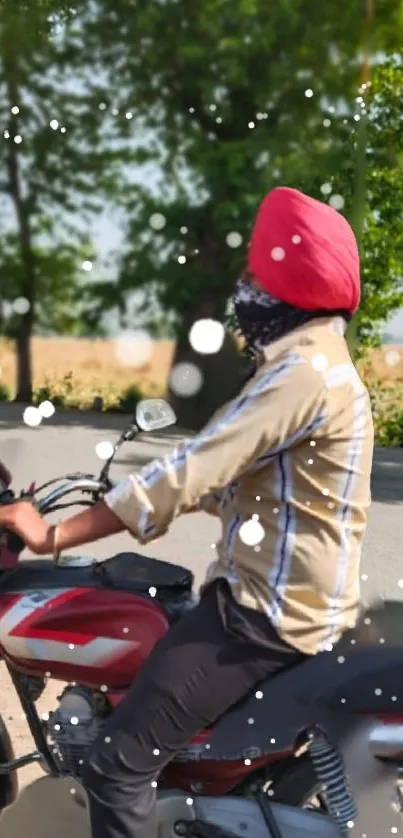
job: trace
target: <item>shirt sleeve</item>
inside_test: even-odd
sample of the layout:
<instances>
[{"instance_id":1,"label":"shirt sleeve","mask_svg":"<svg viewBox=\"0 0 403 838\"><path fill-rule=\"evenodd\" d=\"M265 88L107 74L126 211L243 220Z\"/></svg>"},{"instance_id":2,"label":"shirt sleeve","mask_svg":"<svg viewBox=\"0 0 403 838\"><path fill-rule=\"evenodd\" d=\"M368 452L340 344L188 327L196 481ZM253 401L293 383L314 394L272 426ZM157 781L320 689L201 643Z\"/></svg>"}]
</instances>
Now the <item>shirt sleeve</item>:
<instances>
[{"instance_id":1,"label":"shirt sleeve","mask_svg":"<svg viewBox=\"0 0 403 838\"><path fill-rule=\"evenodd\" d=\"M138 472L121 481L105 497L105 502L139 541L145 543L163 535L176 517L190 507L205 504L206 511L214 511L212 499L220 497L222 490L246 470L262 468L272 457L311 434L324 419L325 389L322 375L313 368L311 362L300 355L288 353L272 365L265 364L249 382L237 398L218 411L202 432L178 447L165 457L154 461Z\"/></svg>"}]
</instances>

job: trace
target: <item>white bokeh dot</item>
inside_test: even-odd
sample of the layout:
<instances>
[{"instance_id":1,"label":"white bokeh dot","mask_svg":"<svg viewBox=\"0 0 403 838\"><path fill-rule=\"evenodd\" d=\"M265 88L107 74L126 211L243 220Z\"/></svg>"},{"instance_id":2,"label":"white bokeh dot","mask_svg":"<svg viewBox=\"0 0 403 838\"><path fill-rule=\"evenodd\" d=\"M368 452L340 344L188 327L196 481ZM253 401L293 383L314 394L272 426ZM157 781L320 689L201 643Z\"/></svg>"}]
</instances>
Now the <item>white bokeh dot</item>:
<instances>
[{"instance_id":1,"label":"white bokeh dot","mask_svg":"<svg viewBox=\"0 0 403 838\"><path fill-rule=\"evenodd\" d=\"M345 202L344 197L338 194L335 194L330 197L329 202L330 206L334 209L338 211L339 211L344 208Z\"/></svg>"},{"instance_id":2,"label":"white bokeh dot","mask_svg":"<svg viewBox=\"0 0 403 838\"><path fill-rule=\"evenodd\" d=\"M179 264L185 264L187 260L185 255L180 255L177 260Z\"/></svg>"},{"instance_id":3,"label":"white bokeh dot","mask_svg":"<svg viewBox=\"0 0 403 838\"><path fill-rule=\"evenodd\" d=\"M153 343L148 333L143 330L124 330L113 341L115 355L119 363L123 366L134 368L139 368L144 366L150 362L153 351Z\"/></svg>"},{"instance_id":4,"label":"white bokeh dot","mask_svg":"<svg viewBox=\"0 0 403 838\"><path fill-rule=\"evenodd\" d=\"M40 413L43 418L51 418L55 412L55 408L53 404L50 400L45 400L40 403L38 409Z\"/></svg>"},{"instance_id":5,"label":"white bokeh dot","mask_svg":"<svg viewBox=\"0 0 403 838\"><path fill-rule=\"evenodd\" d=\"M166 224L166 220L165 216L161 213L153 213L149 219L149 224L151 228L157 231L162 230Z\"/></svg>"},{"instance_id":6,"label":"white bokeh dot","mask_svg":"<svg viewBox=\"0 0 403 838\"><path fill-rule=\"evenodd\" d=\"M223 324L219 321L207 318L196 321L192 326L189 332L189 341L194 351L203 354L216 354L221 348L223 344L225 335L225 330Z\"/></svg>"},{"instance_id":7,"label":"white bokeh dot","mask_svg":"<svg viewBox=\"0 0 403 838\"><path fill-rule=\"evenodd\" d=\"M52 119L50 123L50 128L51 126L52 130L57 130L59 126L59 124L58 120L54 119Z\"/></svg>"},{"instance_id":8,"label":"white bokeh dot","mask_svg":"<svg viewBox=\"0 0 403 838\"><path fill-rule=\"evenodd\" d=\"M327 183L323 183L320 187L320 190L323 195L330 195L332 191L332 187L330 183L326 182Z\"/></svg>"},{"instance_id":9,"label":"white bokeh dot","mask_svg":"<svg viewBox=\"0 0 403 838\"><path fill-rule=\"evenodd\" d=\"M301 236L298 234L294 234L296 235L293 235L291 240L293 244L295 244L296 245L301 243Z\"/></svg>"},{"instance_id":10,"label":"white bokeh dot","mask_svg":"<svg viewBox=\"0 0 403 838\"><path fill-rule=\"evenodd\" d=\"M109 441L101 441L96 444L95 449L96 455L102 460L108 460L113 454L114 449L114 445Z\"/></svg>"},{"instance_id":11,"label":"white bokeh dot","mask_svg":"<svg viewBox=\"0 0 403 838\"><path fill-rule=\"evenodd\" d=\"M261 700L263 697L263 692L261 690L257 690L255 694L255 698L258 700Z\"/></svg>"},{"instance_id":12,"label":"white bokeh dot","mask_svg":"<svg viewBox=\"0 0 403 838\"><path fill-rule=\"evenodd\" d=\"M82 268L85 272L89 272L92 270L93 264L90 260L84 260L82 264Z\"/></svg>"},{"instance_id":13,"label":"white bokeh dot","mask_svg":"<svg viewBox=\"0 0 403 838\"><path fill-rule=\"evenodd\" d=\"M278 246L271 249L271 258L275 261L282 261L285 257L285 250L281 247Z\"/></svg>"},{"instance_id":14,"label":"white bokeh dot","mask_svg":"<svg viewBox=\"0 0 403 838\"><path fill-rule=\"evenodd\" d=\"M385 353L384 358L387 365L392 367L398 365L401 360L401 353L396 350L390 350Z\"/></svg>"},{"instance_id":15,"label":"white bokeh dot","mask_svg":"<svg viewBox=\"0 0 403 838\"><path fill-rule=\"evenodd\" d=\"M265 531L262 525L256 520L251 519L244 522L240 528L239 535L240 540L247 546L256 546L262 541L265 535Z\"/></svg>"},{"instance_id":16,"label":"white bokeh dot","mask_svg":"<svg viewBox=\"0 0 403 838\"><path fill-rule=\"evenodd\" d=\"M180 233L184 235L188 233L188 228L185 226L181 226L180 229Z\"/></svg>"},{"instance_id":17,"label":"white bokeh dot","mask_svg":"<svg viewBox=\"0 0 403 838\"><path fill-rule=\"evenodd\" d=\"M150 596L150 597L154 598L155 597L157 593L157 590L154 586L150 587L148 592Z\"/></svg>"},{"instance_id":18,"label":"white bokeh dot","mask_svg":"<svg viewBox=\"0 0 403 838\"><path fill-rule=\"evenodd\" d=\"M305 90L305 97L308 98L312 98L314 94L313 90L309 88Z\"/></svg>"},{"instance_id":19,"label":"white bokeh dot","mask_svg":"<svg viewBox=\"0 0 403 838\"><path fill-rule=\"evenodd\" d=\"M23 419L24 423L30 427L36 427L40 425L42 420L42 416L38 408L33 406L28 406L23 413Z\"/></svg>"},{"instance_id":20,"label":"white bokeh dot","mask_svg":"<svg viewBox=\"0 0 403 838\"><path fill-rule=\"evenodd\" d=\"M319 353L312 358L312 366L316 371L321 372L325 371L329 365L329 361L327 357L324 353Z\"/></svg>"},{"instance_id":21,"label":"white bokeh dot","mask_svg":"<svg viewBox=\"0 0 403 838\"><path fill-rule=\"evenodd\" d=\"M25 315L30 309L30 303L28 299L22 296L15 299L12 305L13 310L16 314L21 315Z\"/></svg>"},{"instance_id":22,"label":"white bokeh dot","mask_svg":"<svg viewBox=\"0 0 403 838\"><path fill-rule=\"evenodd\" d=\"M194 364L190 362L180 362L172 368L169 378L169 385L173 392L178 396L184 398L190 398L199 392L203 384L203 375L200 369Z\"/></svg>"},{"instance_id":23,"label":"white bokeh dot","mask_svg":"<svg viewBox=\"0 0 403 838\"><path fill-rule=\"evenodd\" d=\"M332 318L330 325L330 330L335 334L342 336L346 333L346 321L341 317Z\"/></svg>"},{"instance_id":24,"label":"white bokeh dot","mask_svg":"<svg viewBox=\"0 0 403 838\"><path fill-rule=\"evenodd\" d=\"M230 248L235 249L241 246L243 241L243 236L238 232L234 231L229 233L226 237L226 243Z\"/></svg>"}]
</instances>

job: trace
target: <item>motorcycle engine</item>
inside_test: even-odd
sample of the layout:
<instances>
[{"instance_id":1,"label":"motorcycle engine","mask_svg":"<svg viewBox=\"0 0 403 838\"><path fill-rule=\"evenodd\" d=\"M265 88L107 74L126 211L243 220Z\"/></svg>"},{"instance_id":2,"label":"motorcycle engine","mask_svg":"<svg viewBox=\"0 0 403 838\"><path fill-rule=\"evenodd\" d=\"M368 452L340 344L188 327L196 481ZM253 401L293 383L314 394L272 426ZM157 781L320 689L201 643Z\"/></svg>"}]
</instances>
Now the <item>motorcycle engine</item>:
<instances>
[{"instance_id":1,"label":"motorcycle engine","mask_svg":"<svg viewBox=\"0 0 403 838\"><path fill-rule=\"evenodd\" d=\"M74 685L66 688L61 695L58 708L49 714L49 719L43 723L52 747L53 754L59 763L62 771L70 776L80 779L84 760L92 744L101 732L105 724L106 717L110 714L110 708L106 699L102 693L96 693L84 687Z\"/></svg>"}]
</instances>

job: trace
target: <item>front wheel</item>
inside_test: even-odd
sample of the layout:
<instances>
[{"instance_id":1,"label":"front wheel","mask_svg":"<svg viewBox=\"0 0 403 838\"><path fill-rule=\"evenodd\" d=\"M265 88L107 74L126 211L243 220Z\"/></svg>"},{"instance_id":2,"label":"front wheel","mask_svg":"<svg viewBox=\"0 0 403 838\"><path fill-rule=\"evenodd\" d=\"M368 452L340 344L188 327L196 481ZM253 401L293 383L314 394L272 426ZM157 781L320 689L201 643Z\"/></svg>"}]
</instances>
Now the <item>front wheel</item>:
<instances>
[{"instance_id":1,"label":"front wheel","mask_svg":"<svg viewBox=\"0 0 403 838\"><path fill-rule=\"evenodd\" d=\"M0 813L5 808L13 803L17 797L18 791L17 771L4 774L0 774ZM14 760L15 756L11 740L5 724L0 714L0 765L5 764Z\"/></svg>"}]
</instances>

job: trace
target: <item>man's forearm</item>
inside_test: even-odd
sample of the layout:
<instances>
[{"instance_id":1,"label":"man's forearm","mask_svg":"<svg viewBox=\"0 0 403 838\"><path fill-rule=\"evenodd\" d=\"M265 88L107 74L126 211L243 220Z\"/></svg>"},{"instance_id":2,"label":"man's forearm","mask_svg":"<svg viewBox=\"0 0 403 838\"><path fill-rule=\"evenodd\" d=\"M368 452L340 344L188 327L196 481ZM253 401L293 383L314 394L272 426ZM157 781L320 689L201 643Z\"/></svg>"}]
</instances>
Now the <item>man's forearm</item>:
<instances>
[{"instance_id":1,"label":"man's forearm","mask_svg":"<svg viewBox=\"0 0 403 838\"><path fill-rule=\"evenodd\" d=\"M54 544L54 531L49 536L53 541L51 547L52 551L56 545L58 551L69 549L86 543L90 543L102 538L119 533L125 530L125 526L120 520L102 500L89 509L61 522L57 527L57 545Z\"/></svg>"}]
</instances>

